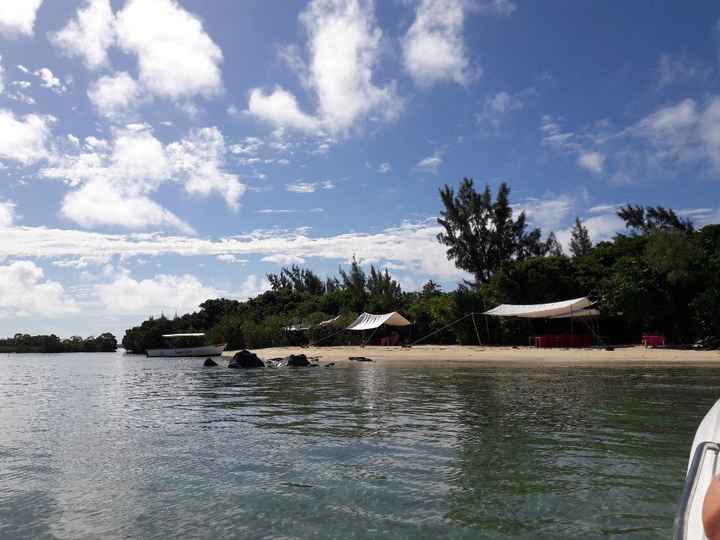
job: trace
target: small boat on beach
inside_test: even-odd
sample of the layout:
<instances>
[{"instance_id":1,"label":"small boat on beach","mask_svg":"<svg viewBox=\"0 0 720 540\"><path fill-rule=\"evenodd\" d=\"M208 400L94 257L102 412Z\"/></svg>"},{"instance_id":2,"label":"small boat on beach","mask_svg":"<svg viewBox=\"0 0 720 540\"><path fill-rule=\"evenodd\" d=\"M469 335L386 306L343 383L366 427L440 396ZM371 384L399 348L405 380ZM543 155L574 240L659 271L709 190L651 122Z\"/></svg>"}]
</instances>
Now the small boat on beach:
<instances>
[{"instance_id":1,"label":"small boat on beach","mask_svg":"<svg viewBox=\"0 0 720 540\"><path fill-rule=\"evenodd\" d=\"M219 344L209 345L205 344L205 333L180 333L178 334L166 334L162 336L166 341L168 346L164 348L150 349L146 350L146 356L151 357L197 357L220 356L228 344Z\"/></svg>"},{"instance_id":2,"label":"small boat on beach","mask_svg":"<svg viewBox=\"0 0 720 540\"><path fill-rule=\"evenodd\" d=\"M703 504L707 490L712 480L720 471L720 400L718 400L705 416L700 424L693 440L683 493L679 505L675 522L675 540L702 540L706 538L703 525Z\"/></svg>"}]
</instances>

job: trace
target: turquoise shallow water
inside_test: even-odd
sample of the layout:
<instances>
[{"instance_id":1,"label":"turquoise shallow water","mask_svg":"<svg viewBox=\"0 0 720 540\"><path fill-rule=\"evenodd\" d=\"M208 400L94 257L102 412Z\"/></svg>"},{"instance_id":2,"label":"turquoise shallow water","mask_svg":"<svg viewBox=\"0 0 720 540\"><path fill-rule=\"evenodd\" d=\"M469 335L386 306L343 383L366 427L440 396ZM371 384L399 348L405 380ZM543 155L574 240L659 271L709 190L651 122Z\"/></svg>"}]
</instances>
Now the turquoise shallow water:
<instances>
[{"instance_id":1,"label":"turquoise shallow water","mask_svg":"<svg viewBox=\"0 0 720 540\"><path fill-rule=\"evenodd\" d=\"M720 393L720 370L696 367L529 368L486 366L422 367L363 365L317 369L241 371L201 368L201 359L153 359L116 354L0 356L0 538L412 538L518 538L669 537L694 429Z\"/></svg>"}]
</instances>

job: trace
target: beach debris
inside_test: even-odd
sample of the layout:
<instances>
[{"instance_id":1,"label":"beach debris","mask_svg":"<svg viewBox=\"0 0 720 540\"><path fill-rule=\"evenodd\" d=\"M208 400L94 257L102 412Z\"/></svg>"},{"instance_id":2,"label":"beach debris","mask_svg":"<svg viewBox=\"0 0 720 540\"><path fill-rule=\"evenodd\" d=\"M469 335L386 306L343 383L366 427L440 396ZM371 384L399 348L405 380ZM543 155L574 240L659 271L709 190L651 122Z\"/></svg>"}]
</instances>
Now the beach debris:
<instances>
[{"instance_id":1,"label":"beach debris","mask_svg":"<svg viewBox=\"0 0 720 540\"><path fill-rule=\"evenodd\" d=\"M286 357L288 367L305 367L311 365L305 354L294 355L292 354Z\"/></svg>"},{"instance_id":2,"label":"beach debris","mask_svg":"<svg viewBox=\"0 0 720 540\"><path fill-rule=\"evenodd\" d=\"M615 349L615 348L611 346L607 346L606 348L605 346L605 351L614 351Z\"/></svg>"},{"instance_id":3,"label":"beach debris","mask_svg":"<svg viewBox=\"0 0 720 540\"><path fill-rule=\"evenodd\" d=\"M203 365L205 367L214 367L218 365L215 361L208 357L204 362Z\"/></svg>"},{"instance_id":4,"label":"beach debris","mask_svg":"<svg viewBox=\"0 0 720 540\"><path fill-rule=\"evenodd\" d=\"M350 361L363 362L373 362L373 360L367 357L361 356L350 356L349 359Z\"/></svg>"},{"instance_id":5,"label":"beach debris","mask_svg":"<svg viewBox=\"0 0 720 540\"><path fill-rule=\"evenodd\" d=\"M228 364L229 368L243 369L262 368L266 366L261 359L255 354L247 350L242 350L235 354Z\"/></svg>"}]
</instances>

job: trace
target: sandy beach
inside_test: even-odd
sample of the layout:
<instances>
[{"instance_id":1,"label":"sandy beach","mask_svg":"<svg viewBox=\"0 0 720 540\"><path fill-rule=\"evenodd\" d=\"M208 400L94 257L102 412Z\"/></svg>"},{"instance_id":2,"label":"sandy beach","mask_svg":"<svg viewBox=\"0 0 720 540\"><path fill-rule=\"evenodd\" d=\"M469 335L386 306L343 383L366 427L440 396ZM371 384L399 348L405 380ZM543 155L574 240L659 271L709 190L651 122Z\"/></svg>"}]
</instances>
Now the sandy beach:
<instances>
[{"instance_id":1,"label":"sandy beach","mask_svg":"<svg viewBox=\"0 0 720 540\"><path fill-rule=\"evenodd\" d=\"M337 347L281 347L252 350L261 358L273 358L302 353L310 357L318 357L321 363L328 362L349 362L350 356L363 356L380 363L406 364L421 363L443 364L458 363L502 363L522 365L580 365L603 364L653 364L664 365L713 364L720 363L720 351L706 351L645 348L641 346L619 347L611 351L603 349L541 349L528 347L476 346L428 345L409 348L374 346L358 347L349 346ZM226 351L222 356L231 356L237 351Z\"/></svg>"}]
</instances>

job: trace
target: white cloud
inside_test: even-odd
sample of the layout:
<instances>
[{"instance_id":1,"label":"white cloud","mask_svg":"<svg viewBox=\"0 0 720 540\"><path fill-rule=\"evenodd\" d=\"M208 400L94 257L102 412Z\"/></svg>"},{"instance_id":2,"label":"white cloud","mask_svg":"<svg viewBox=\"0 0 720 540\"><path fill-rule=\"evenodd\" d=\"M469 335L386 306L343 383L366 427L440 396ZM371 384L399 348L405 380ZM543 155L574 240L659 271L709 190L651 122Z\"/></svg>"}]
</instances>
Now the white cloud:
<instances>
[{"instance_id":1,"label":"white cloud","mask_svg":"<svg viewBox=\"0 0 720 540\"><path fill-rule=\"evenodd\" d=\"M221 292L214 288L203 284L194 276L189 274L179 275L160 274L148 279L137 280L131 277L126 271L109 283L95 285L95 293L99 301L108 312L120 314L149 315L161 312L170 313L175 312L182 313L194 311L198 309L199 304L210 298L222 296Z\"/></svg>"},{"instance_id":2,"label":"white cloud","mask_svg":"<svg viewBox=\"0 0 720 540\"><path fill-rule=\"evenodd\" d=\"M685 54L661 54L658 64L658 88L663 89L669 86L688 82L694 79L705 77L710 73L710 69L704 66L701 62L690 57Z\"/></svg>"},{"instance_id":3,"label":"white cloud","mask_svg":"<svg viewBox=\"0 0 720 540\"><path fill-rule=\"evenodd\" d=\"M55 121L54 117L31 114L18 119L11 110L0 109L0 158L15 160L25 165L29 165L47 157L49 153L48 147L50 136L50 125Z\"/></svg>"},{"instance_id":4,"label":"white cloud","mask_svg":"<svg viewBox=\"0 0 720 540\"><path fill-rule=\"evenodd\" d=\"M76 19L69 21L65 27L56 33L50 35L51 41L67 55L73 57L81 57L88 69L96 69L108 65L107 49L114 43L114 17L111 6L110 0L86 0L84 9L78 9Z\"/></svg>"},{"instance_id":5,"label":"white cloud","mask_svg":"<svg viewBox=\"0 0 720 540\"><path fill-rule=\"evenodd\" d=\"M192 233L193 229L171 212L163 208L146 196L135 192L125 186L117 186L102 180L91 180L83 185L80 189L72 191L65 196L62 206L62 215L85 228L91 228L99 226L116 226L132 229L143 229L151 227L160 228L174 228L186 233Z\"/></svg>"},{"instance_id":6,"label":"white cloud","mask_svg":"<svg viewBox=\"0 0 720 540\"><path fill-rule=\"evenodd\" d=\"M377 172L381 174L386 174L391 170L391 166L389 163L385 162L379 165L377 169Z\"/></svg>"},{"instance_id":7,"label":"white cloud","mask_svg":"<svg viewBox=\"0 0 720 540\"><path fill-rule=\"evenodd\" d=\"M221 262L234 263L243 265L248 262L248 260L239 258L234 255L230 254L221 254L216 256L216 259Z\"/></svg>"},{"instance_id":8,"label":"white cloud","mask_svg":"<svg viewBox=\"0 0 720 540\"><path fill-rule=\"evenodd\" d=\"M221 194L230 208L237 209L239 200L246 191L246 187L237 176L223 171L226 150L223 136L216 127L192 130L182 141L170 144L167 148L169 156L173 163L174 169L186 177L185 188L188 193L206 197L215 191Z\"/></svg>"},{"instance_id":9,"label":"white cloud","mask_svg":"<svg viewBox=\"0 0 720 540\"><path fill-rule=\"evenodd\" d=\"M280 253L278 254L272 255L264 257L260 260L263 262L275 263L281 266L287 266L293 264L301 264L305 263L305 258L295 255L289 255Z\"/></svg>"},{"instance_id":10,"label":"white cloud","mask_svg":"<svg viewBox=\"0 0 720 540\"><path fill-rule=\"evenodd\" d=\"M417 169L425 172L436 173L443 162L441 155L437 152L431 156L425 158L418 162L416 166Z\"/></svg>"},{"instance_id":11,"label":"white cloud","mask_svg":"<svg viewBox=\"0 0 720 540\"><path fill-rule=\"evenodd\" d=\"M492 96L487 97L484 104L482 113L477 117L481 121L485 121L490 123L497 127L500 123L503 117L511 112L522 109L525 104L519 94L511 94L505 91L501 91Z\"/></svg>"},{"instance_id":12,"label":"white cloud","mask_svg":"<svg viewBox=\"0 0 720 540\"><path fill-rule=\"evenodd\" d=\"M104 76L92 83L87 92L88 97L95 107L99 114L111 119L121 119L132 113L134 108L143 100L143 94L139 84L125 71L108 76Z\"/></svg>"},{"instance_id":13,"label":"white cloud","mask_svg":"<svg viewBox=\"0 0 720 540\"><path fill-rule=\"evenodd\" d=\"M600 152L586 152L579 155L578 160L578 165L593 173L602 173L603 171L605 158Z\"/></svg>"},{"instance_id":14,"label":"white cloud","mask_svg":"<svg viewBox=\"0 0 720 540\"><path fill-rule=\"evenodd\" d=\"M155 95L178 100L196 95L213 96L222 91L220 64L223 58L222 51L206 33L200 20L185 10L174 0L128 0L125 6L117 15L116 27L118 44L125 50L137 54L140 76L140 82Z\"/></svg>"},{"instance_id":15,"label":"white cloud","mask_svg":"<svg viewBox=\"0 0 720 540\"><path fill-rule=\"evenodd\" d=\"M402 101L396 96L394 84L378 87L373 81L373 69L377 63L382 32L377 26L371 2L356 0L313 0L299 17L308 35L307 51L309 58L303 82L314 93L318 106L316 115L310 115L301 111L294 95L277 86L269 95L258 89L251 90L248 112L277 126L290 127L301 131L314 132L322 127L334 132L347 132L359 120L374 112L385 120L397 117L402 107Z\"/></svg>"},{"instance_id":16,"label":"white cloud","mask_svg":"<svg viewBox=\"0 0 720 540\"><path fill-rule=\"evenodd\" d=\"M4 75L5 71L1 64L0 65L0 93L4 92L5 87L4 82ZM2 59L0 55L0 63Z\"/></svg>"},{"instance_id":17,"label":"white cloud","mask_svg":"<svg viewBox=\"0 0 720 540\"><path fill-rule=\"evenodd\" d=\"M605 213L607 214L594 215L586 219L582 219L583 226L587 228L591 241L595 244L612 239L616 234L625 230L625 223L614 213ZM571 228L567 228L556 232L556 237L567 253L569 252L571 235Z\"/></svg>"},{"instance_id":18,"label":"white cloud","mask_svg":"<svg viewBox=\"0 0 720 540\"><path fill-rule=\"evenodd\" d=\"M241 300L246 300L257 296L271 289L270 283L268 281L265 277L259 278L254 274L250 274L241 284L240 288L236 296Z\"/></svg>"},{"instance_id":19,"label":"white cloud","mask_svg":"<svg viewBox=\"0 0 720 540\"><path fill-rule=\"evenodd\" d=\"M67 194L63 200L62 215L85 227L102 225L139 229L151 227L171 227L186 232L193 232L191 227L148 197L164 183L181 182L188 194L206 197L215 192L223 196L228 206L235 209L246 188L237 176L224 171L225 144L222 134L214 127L191 130L185 138L164 147L143 124L129 124L126 129L117 131L111 148L95 139L87 152L59 157L50 166L39 171L43 177L59 179L78 189Z\"/></svg>"},{"instance_id":20,"label":"white cloud","mask_svg":"<svg viewBox=\"0 0 720 540\"><path fill-rule=\"evenodd\" d=\"M15 209L16 205L12 201L4 200L0 200L0 229L7 228L12 226L15 220Z\"/></svg>"},{"instance_id":21,"label":"white cloud","mask_svg":"<svg viewBox=\"0 0 720 540\"><path fill-rule=\"evenodd\" d=\"M319 123L317 119L301 111L294 95L280 87L276 87L271 93L266 94L263 90L255 88L251 91L248 106L248 113L276 126L288 127L307 132L315 132L319 130Z\"/></svg>"},{"instance_id":22,"label":"white cloud","mask_svg":"<svg viewBox=\"0 0 720 540\"><path fill-rule=\"evenodd\" d=\"M53 73L49 68L44 67L32 73L41 80L41 86L49 89L56 93L62 94L68 89Z\"/></svg>"},{"instance_id":23,"label":"white cloud","mask_svg":"<svg viewBox=\"0 0 720 540\"><path fill-rule=\"evenodd\" d=\"M294 183L286 184L286 190L291 192L302 193L312 193L319 189L327 190L335 188L335 183L332 181L308 182L299 181Z\"/></svg>"},{"instance_id":24,"label":"white cloud","mask_svg":"<svg viewBox=\"0 0 720 540\"><path fill-rule=\"evenodd\" d=\"M44 0L7 0L0 3L0 34L8 38L12 38L24 35L32 35L37 11Z\"/></svg>"},{"instance_id":25,"label":"white cloud","mask_svg":"<svg viewBox=\"0 0 720 540\"><path fill-rule=\"evenodd\" d=\"M16 261L5 265L0 265L0 318L37 316L54 317L79 311L77 303L67 295L60 283L45 279L43 270L31 261Z\"/></svg>"},{"instance_id":26,"label":"white cloud","mask_svg":"<svg viewBox=\"0 0 720 540\"><path fill-rule=\"evenodd\" d=\"M568 196L561 196L555 197L549 196L543 199L533 198L529 198L521 204L521 210L525 211L529 221L532 225L540 227L545 233L555 229L568 215L573 208L575 203L574 199Z\"/></svg>"},{"instance_id":27,"label":"white cloud","mask_svg":"<svg viewBox=\"0 0 720 540\"><path fill-rule=\"evenodd\" d=\"M349 261L354 254L363 261L402 264L406 271L446 279L460 279L466 275L455 268L454 264L446 258L444 247L437 242L436 236L442 229L432 220L422 222L406 223L374 233L348 233L331 236L310 237L307 230L288 231L276 230L255 231L250 234L221 238L216 241L187 236L165 236L158 234L143 234L121 235L66 229L54 229L42 227L11 227L3 232L3 240L0 244L0 256L44 257L48 258L94 256L99 253L124 257L172 254L187 256L231 254L244 258L253 255L261 256L288 255L304 258L314 257L334 261Z\"/></svg>"},{"instance_id":28,"label":"white cloud","mask_svg":"<svg viewBox=\"0 0 720 540\"><path fill-rule=\"evenodd\" d=\"M263 144L262 140L256 137L247 137L239 143L230 146L230 150L233 154L253 156L257 154L260 148Z\"/></svg>"},{"instance_id":29,"label":"white cloud","mask_svg":"<svg viewBox=\"0 0 720 540\"><path fill-rule=\"evenodd\" d=\"M714 97L711 101L702 116L700 123L700 136L703 143L716 171L720 171L720 97Z\"/></svg>"},{"instance_id":30,"label":"white cloud","mask_svg":"<svg viewBox=\"0 0 720 540\"><path fill-rule=\"evenodd\" d=\"M463 0L422 0L418 5L415 19L403 41L403 58L405 68L417 83L422 86L429 86L438 82L447 80L465 85L469 79L468 69L469 63L463 41L462 33L464 13Z\"/></svg>"}]
</instances>

